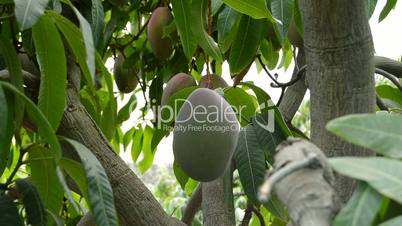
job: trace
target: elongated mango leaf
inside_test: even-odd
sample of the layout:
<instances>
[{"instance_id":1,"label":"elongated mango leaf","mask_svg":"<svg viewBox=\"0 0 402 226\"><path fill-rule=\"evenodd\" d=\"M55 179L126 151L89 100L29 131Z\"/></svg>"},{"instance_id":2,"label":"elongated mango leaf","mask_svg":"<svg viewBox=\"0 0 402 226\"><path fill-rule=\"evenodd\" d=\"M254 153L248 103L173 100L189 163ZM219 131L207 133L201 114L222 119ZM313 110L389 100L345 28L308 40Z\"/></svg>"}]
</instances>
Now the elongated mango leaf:
<instances>
[{"instance_id":1,"label":"elongated mango leaf","mask_svg":"<svg viewBox=\"0 0 402 226\"><path fill-rule=\"evenodd\" d=\"M242 126L245 126L251 122L251 118L255 115L256 111L256 107L254 101L254 100L247 92L240 88L236 87L232 87L227 89L224 91L224 97L236 112L235 112L239 121Z\"/></svg>"},{"instance_id":2,"label":"elongated mango leaf","mask_svg":"<svg viewBox=\"0 0 402 226\"><path fill-rule=\"evenodd\" d=\"M49 0L14 0L15 4L15 15L16 17L21 31L25 30L32 27L39 19L44 12L44 11L48 4Z\"/></svg>"},{"instance_id":3,"label":"elongated mango leaf","mask_svg":"<svg viewBox=\"0 0 402 226\"><path fill-rule=\"evenodd\" d=\"M95 50L93 34L91 28L90 24L88 22L82 15L78 9L72 4L70 0L61 0L70 6L72 8L76 15L79 21L80 25L80 29L83 36L83 39L85 44L86 54L86 59L90 74L91 74L93 84L95 77L95 55L96 51Z\"/></svg>"},{"instance_id":4,"label":"elongated mango leaf","mask_svg":"<svg viewBox=\"0 0 402 226\"><path fill-rule=\"evenodd\" d=\"M379 22L380 22L387 17L391 10L395 8L397 1L398 0L387 0L387 2L383 9L382 10L379 17Z\"/></svg>"},{"instance_id":5,"label":"elongated mango leaf","mask_svg":"<svg viewBox=\"0 0 402 226\"><path fill-rule=\"evenodd\" d=\"M88 86L94 94L95 91L93 85L93 78L89 68L91 66L87 60L87 53L83 37L83 35L79 29L79 28L74 25L71 21L53 11L49 11L47 14L53 18L58 28L67 42L75 57L75 58L81 69Z\"/></svg>"},{"instance_id":6,"label":"elongated mango leaf","mask_svg":"<svg viewBox=\"0 0 402 226\"><path fill-rule=\"evenodd\" d=\"M64 51L64 46L60 35L51 18L47 16L43 16L33 28L32 31L38 61L41 73L41 80L38 101L38 105L39 107L55 130L57 129L61 120L64 110L66 99L67 72L66 59Z\"/></svg>"},{"instance_id":7,"label":"elongated mango leaf","mask_svg":"<svg viewBox=\"0 0 402 226\"><path fill-rule=\"evenodd\" d=\"M197 43L191 29L192 19L191 14L192 8L191 10L192 5L190 0L171 0L172 8L175 17L175 21L177 28L181 41L182 47L183 45L183 50L187 58L187 59L191 59L194 52L197 46Z\"/></svg>"},{"instance_id":8,"label":"elongated mango leaf","mask_svg":"<svg viewBox=\"0 0 402 226\"><path fill-rule=\"evenodd\" d=\"M400 173L402 170L402 163L398 160L388 159L380 157L369 157L365 158L349 157L339 157L337 158L331 158L329 162L333 169L335 169L337 172L356 179L365 181L378 192L402 204L402 176Z\"/></svg>"},{"instance_id":9,"label":"elongated mango leaf","mask_svg":"<svg viewBox=\"0 0 402 226\"><path fill-rule=\"evenodd\" d=\"M9 154L9 147L6 147L6 143L8 143L9 135L8 135L10 132L8 127L9 123L9 117L7 100L4 91L2 87L0 85L0 106L2 106L0 109L0 123L1 121L0 125L0 165L5 165L7 158ZM1 176L2 172L0 172Z\"/></svg>"},{"instance_id":10,"label":"elongated mango leaf","mask_svg":"<svg viewBox=\"0 0 402 226\"><path fill-rule=\"evenodd\" d=\"M60 184L56 172L56 168L55 161L53 153L49 150L38 144L34 144L27 149L29 156L29 161L31 169L31 178L32 182L38 190L40 196L43 203L47 209L56 214L58 214L61 208L63 199L63 189Z\"/></svg>"},{"instance_id":11,"label":"elongated mango leaf","mask_svg":"<svg viewBox=\"0 0 402 226\"><path fill-rule=\"evenodd\" d=\"M14 87L22 93L24 92L23 86L22 67L19 59L13 45L11 37L6 37L0 34L0 46L1 54L6 64L7 69L10 77L10 80ZM24 112L24 103L19 96L15 96L14 99L15 104L13 105L14 111L13 115L14 117L14 127L18 128L20 127Z\"/></svg>"},{"instance_id":12,"label":"elongated mango leaf","mask_svg":"<svg viewBox=\"0 0 402 226\"><path fill-rule=\"evenodd\" d=\"M253 125L249 125L240 132L237 146L235 151L234 156L242 185L245 192L248 198L252 201L254 205L260 205L257 197L259 187L262 183L264 179L265 173L265 163L264 152L259 143L258 140L255 129Z\"/></svg>"},{"instance_id":13,"label":"elongated mango leaf","mask_svg":"<svg viewBox=\"0 0 402 226\"><path fill-rule=\"evenodd\" d=\"M384 99L385 99L384 102L391 107L395 107L402 108L402 93L398 88L390 86L391 85L380 85L376 87L376 91L379 96Z\"/></svg>"},{"instance_id":14,"label":"elongated mango leaf","mask_svg":"<svg viewBox=\"0 0 402 226\"><path fill-rule=\"evenodd\" d=\"M244 69L254 60L256 54L263 36L266 34L268 27L267 22L262 19L258 20L251 18L243 14L234 40L232 44L229 60L230 71L232 75L240 73Z\"/></svg>"},{"instance_id":15,"label":"elongated mango leaf","mask_svg":"<svg viewBox=\"0 0 402 226\"><path fill-rule=\"evenodd\" d=\"M39 134L43 137L41 138L46 138L47 142L51 145L51 148L54 153L55 159L57 163L61 157L61 148L53 128L49 122L37 106L27 97L13 86L8 83L0 81L0 85L4 88L11 91L24 101L26 106L29 117L32 121L39 129Z\"/></svg>"},{"instance_id":16,"label":"elongated mango leaf","mask_svg":"<svg viewBox=\"0 0 402 226\"><path fill-rule=\"evenodd\" d=\"M391 219L387 221L382 223L379 225L377 226L398 226L402 225L402 216L398 216L400 217L396 217Z\"/></svg>"},{"instance_id":17,"label":"elongated mango leaf","mask_svg":"<svg viewBox=\"0 0 402 226\"><path fill-rule=\"evenodd\" d=\"M225 51L229 48L233 40L236 28L236 24L238 20L240 14L229 6L225 6L223 10L219 14L217 23L218 35L218 42L221 47L222 50Z\"/></svg>"},{"instance_id":18,"label":"elongated mango leaf","mask_svg":"<svg viewBox=\"0 0 402 226\"><path fill-rule=\"evenodd\" d=\"M191 26L193 35L196 37L198 43L203 49L207 54L219 62L223 62L223 58L219 48L211 36L208 35L205 28L207 14L208 4L208 0L196 0L192 2L192 7L191 16L192 14Z\"/></svg>"},{"instance_id":19,"label":"elongated mango leaf","mask_svg":"<svg viewBox=\"0 0 402 226\"><path fill-rule=\"evenodd\" d=\"M27 216L27 223L32 225L36 225L45 226L47 223L47 213L39 194L36 188L26 179L18 179L15 183L18 192L21 194L22 198L23 205L24 205Z\"/></svg>"},{"instance_id":20,"label":"elongated mango leaf","mask_svg":"<svg viewBox=\"0 0 402 226\"><path fill-rule=\"evenodd\" d=\"M368 8L368 14L369 18L372 16L374 11L377 4L377 0L368 0L367 6Z\"/></svg>"},{"instance_id":21,"label":"elongated mango leaf","mask_svg":"<svg viewBox=\"0 0 402 226\"><path fill-rule=\"evenodd\" d=\"M139 156L140 155L143 143L143 130L141 126L139 126L139 127L135 133L133 138L131 152L132 159L134 163L136 163Z\"/></svg>"},{"instance_id":22,"label":"elongated mango leaf","mask_svg":"<svg viewBox=\"0 0 402 226\"><path fill-rule=\"evenodd\" d=\"M85 199L89 200L88 199L88 191L87 182L85 174L85 170L82 164L78 162L71 159L66 158L62 158L59 163L59 165L62 169L66 171L68 175L72 178L77 185Z\"/></svg>"},{"instance_id":23,"label":"elongated mango leaf","mask_svg":"<svg viewBox=\"0 0 402 226\"><path fill-rule=\"evenodd\" d=\"M383 197L366 183L364 182L359 182L359 183L351 198L345 207L343 207L336 217L333 223L334 226L342 226L347 225L351 226L372 225L372 223L377 214L380 209Z\"/></svg>"},{"instance_id":24,"label":"elongated mango leaf","mask_svg":"<svg viewBox=\"0 0 402 226\"><path fill-rule=\"evenodd\" d=\"M278 64L279 54L279 50L275 50L273 46L272 41L264 39L265 40L262 40L260 47L260 51L266 62L265 63L268 68L268 69L272 70L275 69L276 65Z\"/></svg>"},{"instance_id":25,"label":"elongated mango leaf","mask_svg":"<svg viewBox=\"0 0 402 226\"><path fill-rule=\"evenodd\" d=\"M82 144L70 139L64 138L63 139L73 146L79 156L84 167L87 180L88 194L89 200L87 200L90 205L92 213L95 219L96 225L102 225L109 226L118 225L116 211L114 205L113 196L113 192L110 183L103 167L92 152Z\"/></svg>"},{"instance_id":26,"label":"elongated mango leaf","mask_svg":"<svg viewBox=\"0 0 402 226\"><path fill-rule=\"evenodd\" d=\"M351 115L338 118L331 121L327 124L327 129L342 138L350 142L370 149L378 153L388 156L398 158L402 158L402 135L401 131L402 125L402 115L396 114L362 114L358 115Z\"/></svg>"},{"instance_id":27,"label":"elongated mango leaf","mask_svg":"<svg viewBox=\"0 0 402 226\"><path fill-rule=\"evenodd\" d=\"M176 161L174 161L173 168L174 173L176 178L180 185L183 190L184 190L187 183L189 179L189 176L184 172L180 166Z\"/></svg>"},{"instance_id":28,"label":"elongated mango leaf","mask_svg":"<svg viewBox=\"0 0 402 226\"><path fill-rule=\"evenodd\" d=\"M23 224L22 222L19 214L16 205L11 197L4 195L0 195L0 225L5 226L22 226Z\"/></svg>"},{"instance_id":29,"label":"elongated mango leaf","mask_svg":"<svg viewBox=\"0 0 402 226\"><path fill-rule=\"evenodd\" d=\"M138 164L138 168L141 173L145 173L152 165L154 157L154 154L151 149L151 144L154 130L151 127L147 126L146 126L143 131L143 136L142 153L143 157L139 163Z\"/></svg>"},{"instance_id":30,"label":"elongated mango leaf","mask_svg":"<svg viewBox=\"0 0 402 226\"><path fill-rule=\"evenodd\" d=\"M99 40L99 39L102 35L105 23L104 20L104 11L102 3L102 0L91 0L91 6L90 15L91 16L87 17L92 29L94 40L95 46L96 46Z\"/></svg>"},{"instance_id":31,"label":"elongated mango leaf","mask_svg":"<svg viewBox=\"0 0 402 226\"><path fill-rule=\"evenodd\" d=\"M264 0L252 0L254 1L246 0L223 0L224 3L236 10L251 17L255 19L259 19L266 18L273 22L275 22L275 20L267 8L266 1Z\"/></svg>"},{"instance_id":32,"label":"elongated mango leaf","mask_svg":"<svg viewBox=\"0 0 402 226\"><path fill-rule=\"evenodd\" d=\"M277 23L282 39L285 39L286 36L288 31L289 26L293 16L294 2L294 0L271 0L271 11L273 16L281 21L281 23Z\"/></svg>"}]
</instances>

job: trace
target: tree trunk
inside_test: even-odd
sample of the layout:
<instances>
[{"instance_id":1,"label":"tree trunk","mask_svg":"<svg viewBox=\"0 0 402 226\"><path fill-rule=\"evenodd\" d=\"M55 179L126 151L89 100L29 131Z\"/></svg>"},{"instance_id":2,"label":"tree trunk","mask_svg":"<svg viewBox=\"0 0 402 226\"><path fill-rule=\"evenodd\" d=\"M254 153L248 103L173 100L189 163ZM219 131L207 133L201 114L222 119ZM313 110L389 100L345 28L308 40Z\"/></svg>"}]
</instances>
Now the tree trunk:
<instances>
[{"instance_id":1,"label":"tree trunk","mask_svg":"<svg viewBox=\"0 0 402 226\"><path fill-rule=\"evenodd\" d=\"M114 152L109 143L100 130L81 104L79 96L80 73L78 68L74 65L70 65L69 70L69 80L67 92L67 107L64 113L58 132L59 134L82 143L93 152L104 168L108 176L112 187L116 209L118 213L121 225L138 226L147 225L151 226L166 225L186 225L174 218L167 215L152 194L142 182L118 155ZM69 150L62 150L69 152Z\"/></svg>"},{"instance_id":2,"label":"tree trunk","mask_svg":"<svg viewBox=\"0 0 402 226\"><path fill-rule=\"evenodd\" d=\"M230 166L224 175L215 180L210 182L202 183L202 210L203 216L204 226L234 226L235 222L233 202L232 183L232 170Z\"/></svg>"},{"instance_id":3,"label":"tree trunk","mask_svg":"<svg viewBox=\"0 0 402 226\"><path fill-rule=\"evenodd\" d=\"M373 46L371 33L368 21L366 0L302 0L300 6L303 20L304 32L304 41L307 66L307 84L311 93L311 139L328 157L335 156L361 156L372 155L369 151L345 142L331 134L325 129L325 125L332 119L346 114L374 112L375 108L375 100L373 54ZM344 201L349 198L354 188L354 182L348 178L338 176L335 182L335 189Z\"/></svg>"}]
</instances>

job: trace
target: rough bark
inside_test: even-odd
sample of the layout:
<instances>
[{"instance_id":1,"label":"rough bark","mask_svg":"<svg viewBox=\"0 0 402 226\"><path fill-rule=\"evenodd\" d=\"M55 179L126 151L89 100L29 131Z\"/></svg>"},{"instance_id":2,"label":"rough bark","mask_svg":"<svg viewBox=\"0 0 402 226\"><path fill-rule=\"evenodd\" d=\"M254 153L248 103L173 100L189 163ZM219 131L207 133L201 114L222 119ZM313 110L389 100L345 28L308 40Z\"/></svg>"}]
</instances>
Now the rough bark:
<instances>
[{"instance_id":1,"label":"rough bark","mask_svg":"<svg viewBox=\"0 0 402 226\"><path fill-rule=\"evenodd\" d=\"M304 97L307 90L307 87L305 83L305 75L301 79L291 86L287 88L284 94L282 101L279 106L279 110L287 123L291 122L291 121L299 108L302 102ZM300 67L305 65L305 54L303 48L298 51L295 63ZM298 71L297 67L295 66L292 76L291 81L297 77Z\"/></svg>"},{"instance_id":2,"label":"rough bark","mask_svg":"<svg viewBox=\"0 0 402 226\"><path fill-rule=\"evenodd\" d=\"M181 221L188 225L191 225L194 218L194 217L201 207L202 197L202 187L200 184L193 193L191 197L188 202L184 212Z\"/></svg>"},{"instance_id":3,"label":"rough bark","mask_svg":"<svg viewBox=\"0 0 402 226\"><path fill-rule=\"evenodd\" d=\"M279 198L285 205L288 209L291 225L298 226L330 226L333 219L340 208L341 204L339 198L331 185L334 180L331 169L327 164L325 155L313 144L304 140L295 140L291 139L284 142L276 148L278 152L275 157L274 172L273 176L278 172L293 163L299 163L313 156L317 161L305 167L298 169L294 167L294 171L284 175L282 179L275 183L274 188Z\"/></svg>"},{"instance_id":4,"label":"rough bark","mask_svg":"<svg viewBox=\"0 0 402 226\"><path fill-rule=\"evenodd\" d=\"M105 137L80 102L79 95L79 70L75 65L70 65L68 89L67 90L67 106L62 119L58 132L59 134L77 141L83 144L92 151L105 169L113 190L115 204L121 225L134 225L138 226L147 225L151 226L162 225L186 225L178 220L167 215L152 194L136 175L114 151ZM70 150L63 150L68 152Z\"/></svg>"},{"instance_id":5,"label":"rough bark","mask_svg":"<svg viewBox=\"0 0 402 226\"><path fill-rule=\"evenodd\" d=\"M361 156L372 155L369 151L345 142L331 134L324 128L327 122L342 115L358 113L374 112L376 99L374 85L373 43L366 10L366 0L302 0L300 3L304 29L304 41L306 56L306 62L308 66L307 75L307 84L311 93L311 140L328 156ZM338 176L335 182L335 189L344 201L349 198L354 188L354 182L348 178Z\"/></svg>"},{"instance_id":6,"label":"rough bark","mask_svg":"<svg viewBox=\"0 0 402 226\"><path fill-rule=\"evenodd\" d=\"M231 204L225 199L225 176L223 176L211 182L202 183L202 210L204 223L203 226L235 226L233 208L230 207Z\"/></svg>"}]
</instances>

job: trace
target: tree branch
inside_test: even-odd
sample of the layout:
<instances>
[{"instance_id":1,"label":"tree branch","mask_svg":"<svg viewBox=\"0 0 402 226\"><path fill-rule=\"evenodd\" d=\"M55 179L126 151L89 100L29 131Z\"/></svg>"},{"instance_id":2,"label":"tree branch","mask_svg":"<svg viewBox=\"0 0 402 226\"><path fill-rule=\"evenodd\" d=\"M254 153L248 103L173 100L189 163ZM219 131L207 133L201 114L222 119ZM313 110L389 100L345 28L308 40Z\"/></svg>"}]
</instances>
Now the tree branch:
<instances>
[{"instance_id":1,"label":"tree branch","mask_svg":"<svg viewBox=\"0 0 402 226\"><path fill-rule=\"evenodd\" d=\"M201 206L202 198L202 187L203 186L199 185L198 186L194 192L189 200L187 205L185 209L181 220L188 225L191 225L194 218L196 214L199 210Z\"/></svg>"},{"instance_id":2,"label":"tree branch","mask_svg":"<svg viewBox=\"0 0 402 226\"><path fill-rule=\"evenodd\" d=\"M374 63L375 67L381 69L390 73L399 78L402 78L402 63L398 61L396 61L392 59L380 56L375 56L374 59Z\"/></svg>"},{"instance_id":3,"label":"tree branch","mask_svg":"<svg viewBox=\"0 0 402 226\"><path fill-rule=\"evenodd\" d=\"M396 77L392 74L386 71L379 68L375 68L375 73L378 74L379 74L385 77L391 81L402 93L402 86L397 77Z\"/></svg>"},{"instance_id":4,"label":"tree branch","mask_svg":"<svg viewBox=\"0 0 402 226\"><path fill-rule=\"evenodd\" d=\"M288 209L290 218L293 225L302 226L330 226L333 218L339 210L341 203L337 195L331 185L334 179L331 169L328 165L326 158L319 148L308 141L291 138L283 142L277 147L277 153L275 157L274 172L268 179L268 183L272 185L279 198L285 205ZM264 191L264 185L260 188Z\"/></svg>"}]
</instances>

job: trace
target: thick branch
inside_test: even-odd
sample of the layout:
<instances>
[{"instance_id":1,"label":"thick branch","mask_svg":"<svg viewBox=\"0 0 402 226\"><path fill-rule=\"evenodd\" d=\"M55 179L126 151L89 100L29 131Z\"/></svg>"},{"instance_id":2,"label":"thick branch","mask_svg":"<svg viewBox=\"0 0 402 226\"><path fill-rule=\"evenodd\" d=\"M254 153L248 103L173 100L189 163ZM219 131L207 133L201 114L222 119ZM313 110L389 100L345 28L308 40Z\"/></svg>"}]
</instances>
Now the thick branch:
<instances>
[{"instance_id":1,"label":"thick branch","mask_svg":"<svg viewBox=\"0 0 402 226\"><path fill-rule=\"evenodd\" d=\"M374 59L374 63L375 67L381 69L390 73L399 78L402 78L402 63L389 58L384 57L380 56L375 56Z\"/></svg>"},{"instance_id":2,"label":"thick branch","mask_svg":"<svg viewBox=\"0 0 402 226\"><path fill-rule=\"evenodd\" d=\"M196 214L199 210L201 206L202 198L202 187L200 184L193 193L190 199L189 200L184 212L181 220L188 225L191 225L194 218Z\"/></svg>"},{"instance_id":3,"label":"thick branch","mask_svg":"<svg viewBox=\"0 0 402 226\"><path fill-rule=\"evenodd\" d=\"M96 156L105 169L112 187L114 196L115 204L119 217L121 225L183 225L185 224L167 215L152 194L141 181L117 154L114 152L109 143L100 130L81 104L78 92L79 88L79 79L80 73L78 68L74 64L70 65L68 89L67 90L67 107L64 113L61 124L58 131L59 134L82 143L92 151ZM68 152L71 150L63 150Z\"/></svg>"},{"instance_id":4,"label":"thick branch","mask_svg":"<svg viewBox=\"0 0 402 226\"><path fill-rule=\"evenodd\" d=\"M275 157L274 172L271 176L272 177L278 172L283 172L282 169L289 168L293 168L292 172L284 174L280 181L278 179L274 185L274 189L280 199L288 209L292 225L303 226L330 226L333 218L339 210L341 203L336 193L332 187L333 177L332 172L326 161L326 158L319 148L308 141L295 139L289 139L277 147L278 152ZM315 156L316 162L311 162L312 156ZM288 165L299 166L303 165L303 167L288 167ZM314 163L312 164L297 164L302 163Z\"/></svg>"},{"instance_id":5,"label":"thick branch","mask_svg":"<svg viewBox=\"0 0 402 226\"><path fill-rule=\"evenodd\" d=\"M215 225L224 226L231 226L235 225L233 217L233 209L228 207L228 203L225 201L224 182L224 176L223 176L211 182L202 183L202 207L204 223L203 226L217 226Z\"/></svg>"},{"instance_id":6,"label":"thick branch","mask_svg":"<svg viewBox=\"0 0 402 226\"><path fill-rule=\"evenodd\" d=\"M304 76L294 84L286 89L282 100L279 106L279 109L286 122L290 122L296 113L300 106L302 102L307 89L305 82L305 76ZM305 65L305 57L304 50L300 49L297 55L295 64L300 65ZM295 66L291 80L295 79L297 76L299 71L296 66Z\"/></svg>"}]
</instances>

